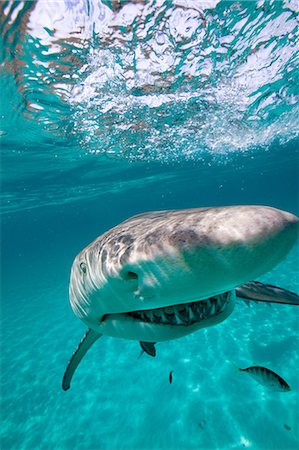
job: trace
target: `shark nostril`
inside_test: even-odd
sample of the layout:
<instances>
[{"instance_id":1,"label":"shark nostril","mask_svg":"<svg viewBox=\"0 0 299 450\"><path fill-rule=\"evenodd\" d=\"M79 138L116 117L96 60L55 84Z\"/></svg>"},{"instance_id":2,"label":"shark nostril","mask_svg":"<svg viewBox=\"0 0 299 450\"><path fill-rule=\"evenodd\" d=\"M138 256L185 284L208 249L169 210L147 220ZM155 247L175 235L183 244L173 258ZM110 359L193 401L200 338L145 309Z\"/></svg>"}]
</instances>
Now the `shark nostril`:
<instances>
[{"instance_id":1,"label":"shark nostril","mask_svg":"<svg viewBox=\"0 0 299 450\"><path fill-rule=\"evenodd\" d=\"M130 279L138 279L138 276L135 272L129 271L127 273L127 278Z\"/></svg>"}]
</instances>

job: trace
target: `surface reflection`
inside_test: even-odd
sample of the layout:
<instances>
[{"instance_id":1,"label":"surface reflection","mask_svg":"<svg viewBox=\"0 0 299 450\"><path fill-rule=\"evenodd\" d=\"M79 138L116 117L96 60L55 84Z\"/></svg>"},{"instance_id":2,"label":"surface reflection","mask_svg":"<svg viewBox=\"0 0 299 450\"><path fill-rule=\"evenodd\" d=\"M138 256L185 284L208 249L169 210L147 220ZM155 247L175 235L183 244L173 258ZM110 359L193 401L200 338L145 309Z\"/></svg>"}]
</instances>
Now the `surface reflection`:
<instances>
[{"instance_id":1,"label":"surface reflection","mask_svg":"<svg viewBox=\"0 0 299 450\"><path fill-rule=\"evenodd\" d=\"M38 2L4 2L1 6L2 35L4 39L4 74L12 76L7 89L18 91L12 107L36 124L42 137L46 132L64 142L72 139L89 152L112 155L131 160L152 160L195 159L204 152L227 153L238 150L248 150L260 145L267 146L278 134L283 143L298 134L298 86L295 81L297 47L296 40L296 7L293 1L267 2L231 2L212 0L199 3L191 0L161 1L103 1L67 0L48 3Z\"/></svg>"}]
</instances>

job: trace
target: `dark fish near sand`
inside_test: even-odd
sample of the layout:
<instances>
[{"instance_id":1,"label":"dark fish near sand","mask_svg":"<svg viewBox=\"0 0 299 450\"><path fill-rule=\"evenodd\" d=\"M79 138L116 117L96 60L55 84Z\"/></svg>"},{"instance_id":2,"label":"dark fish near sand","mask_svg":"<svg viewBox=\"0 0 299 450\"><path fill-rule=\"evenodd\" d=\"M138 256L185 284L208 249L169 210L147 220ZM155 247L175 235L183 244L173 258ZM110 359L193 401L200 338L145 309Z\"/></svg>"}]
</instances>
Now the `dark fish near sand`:
<instances>
[{"instance_id":1,"label":"dark fish near sand","mask_svg":"<svg viewBox=\"0 0 299 450\"><path fill-rule=\"evenodd\" d=\"M236 366L239 371L245 372L253 378L260 384L264 386L273 391L286 392L290 391L291 389L287 382L281 377L270 369L260 366L253 366L243 369Z\"/></svg>"}]
</instances>

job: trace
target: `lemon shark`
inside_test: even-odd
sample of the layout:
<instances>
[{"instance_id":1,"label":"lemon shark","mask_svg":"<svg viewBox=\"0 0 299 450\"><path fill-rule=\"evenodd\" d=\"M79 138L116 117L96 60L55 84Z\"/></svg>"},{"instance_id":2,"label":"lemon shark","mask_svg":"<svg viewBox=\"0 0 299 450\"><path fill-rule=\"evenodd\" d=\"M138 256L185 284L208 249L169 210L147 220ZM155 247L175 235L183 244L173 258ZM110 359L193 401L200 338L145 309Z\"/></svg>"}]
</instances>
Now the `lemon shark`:
<instances>
[{"instance_id":1,"label":"lemon shark","mask_svg":"<svg viewBox=\"0 0 299 450\"><path fill-rule=\"evenodd\" d=\"M76 256L71 269L69 292L71 306L75 314L89 327L67 366L62 385L64 390L69 389L72 376L83 357L96 340L103 335L135 340L145 343L154 343L179 338L203 328L215 325L225 320L231 314L238 299L294 304L299 304L297 295L278 287L251 281L269 271L285 257L296 241L299 231L299 219L293 214L266 206L235 206L149 212L135 216L114 227L100 236Z\"/></svg>"}]
</instances>

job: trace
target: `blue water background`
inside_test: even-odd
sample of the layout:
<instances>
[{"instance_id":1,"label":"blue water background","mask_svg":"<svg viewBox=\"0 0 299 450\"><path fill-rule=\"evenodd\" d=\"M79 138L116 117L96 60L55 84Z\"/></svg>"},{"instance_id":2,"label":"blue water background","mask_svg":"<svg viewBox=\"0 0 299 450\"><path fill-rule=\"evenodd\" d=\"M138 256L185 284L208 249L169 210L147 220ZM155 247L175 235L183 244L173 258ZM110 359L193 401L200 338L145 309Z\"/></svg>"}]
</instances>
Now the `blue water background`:
<instances>
[{"instance_id":1,"label":"blue water background","mask_svg":"<svg viewBox=\"0 0 299 450\"><path fill-rule=\"evenodd\" d=\"M232 315L221 324L177 340L157 344L157 357L141 356L138 342L102 337L85 357L74 376L71 389L63 393L60 384L68 361L86 329L73 313L68 300L68 287L71 264L77 253L104 231L133 215L144 211L239 204L264 204L299 214L298 99L299 90L296 42L297 5L293 0L270 2L227 2L207 1L202 13L195 1L148 2L145 9L140 3L100 1L66 0L53 7L52 2L0 2L0 21L4 63L1 67L1 312L0 333L1 417L0 450L146 450L213 449L299 450L299 308L286 305L255 304L249 308L243 301L237 304ZM293 389L288 393L271 392L244 374L237 374L231 361L243 367L253 363L267 366L285 378ZM297 243L287 258L260 280L299 292L299 247ZM173 383L169 385L168 376L173 369Z\"/></svg>"},{"instance_id":2,"label":"blue water background","mask_svg":"<svg viewBox=\"0 0 299 450\"><path fill-rule=\"evenodd\" d=\"M191 164L168 167L127 165L128 176L135 171L154 177L151 187L138 187L93 199L26 210L5 215L2 221L2 303L1 340L2 416L1 443L3 449L154 449L241 448L245 446L261 449L298 449L299 397L298 367L299 321L297 308L288 306L259 304L249 308L243 303L237 305L233 315L222 324L176 341L165 342L157 345L157 357L153 359L145 355L139 359L139 343L106 337L97 342L81 364L68 393L61 390L61 380L67 361L84 332L84 325L73 315L68 300L68 283L70 266L76 253L105 230L133 214L149 210L231 204L266 204L298 213L298 181L295 161L280 164L278 159L273 166L252 163L235 170L221 166L210 169ZM283 375L293 388L290 394L271 393L246 376L238 376L229 360L241 365L264 364ZM298 292L298 245L283 263L261 279ZM175 175L171 182L161 180L161 175ZM173 370L173 385L168 383L169 370ZM284 153L293 150L286 146Z\"/></svg>"}]
</instances>

